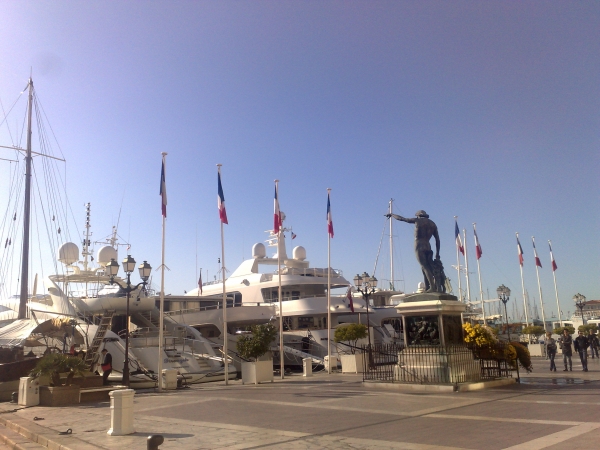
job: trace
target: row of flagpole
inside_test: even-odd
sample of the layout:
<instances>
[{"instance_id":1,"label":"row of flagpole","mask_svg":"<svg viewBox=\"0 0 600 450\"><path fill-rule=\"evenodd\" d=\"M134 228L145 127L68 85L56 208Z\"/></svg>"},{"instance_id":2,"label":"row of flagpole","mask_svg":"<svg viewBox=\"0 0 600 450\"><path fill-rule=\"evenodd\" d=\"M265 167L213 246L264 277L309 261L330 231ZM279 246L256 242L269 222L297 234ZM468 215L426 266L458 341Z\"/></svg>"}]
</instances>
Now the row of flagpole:
<instances>
[{"instance_id":1,"label":"row of flagpole","mask_svg":"<svg viewBox=\"0 0 600 450\"><path fill-rule=\"evenodd\" d=\"M471 303L469 272L468 269L468 254L467 247L466 230L463 228L463 240L461 236L457 221L458 216L454 216L455 222L455 235L456 247L459 300ZM479 297L481 304L482 318L485 324L486 317L485 314L485 301L483 297L483 291L480 266L480 260L483 253L481 245L478 238L476 227L476 223L473 223L473 228L479 283ZM525 320L526 325L529 325L529 318L527 296L524 280L523 271L524 257L519 238L519 233L516 233L517 249L520 269ZM535 261L537 279L540 304L544 329L546 326L546 319L542 291L539 274L539 268L542 268L542 264L537 252L535 244L535 239L532 235L532 242ZM558 316L561 326L563 325L555 273L557 266L553 254L551 240L548 241L549 246L551 263L558 311ZM460 254L463 253L466 275L466 299L463 299L461 280L461 273ZM531 322L533 325L533 316Z\"/></svg>"}]
</instances>

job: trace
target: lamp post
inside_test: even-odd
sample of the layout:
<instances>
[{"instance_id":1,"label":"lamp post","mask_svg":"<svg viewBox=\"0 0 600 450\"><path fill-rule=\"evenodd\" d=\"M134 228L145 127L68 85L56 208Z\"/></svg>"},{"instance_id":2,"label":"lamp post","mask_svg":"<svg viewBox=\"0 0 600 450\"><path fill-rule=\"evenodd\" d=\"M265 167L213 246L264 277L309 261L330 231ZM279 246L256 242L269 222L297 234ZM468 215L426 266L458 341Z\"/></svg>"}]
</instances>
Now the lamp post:
<instances>
[{"instance_id":1,"label":"lamp post","mask_svg":"<svg viewBox=\"0 0 600 450\"><path fill-rule=\"evenodd\" d=\"M583 294L577 293L573 298L574 301L576 306L580 311L582 320L582 325L585 325L585 321L584 317L583 310L586 304L586 298Z\"/></svg>"},{"instance_id":2,"label":"lamp post","mask_svg":"<svg viewBox=\"0 0 600 450\"><path fill-rule=\"evenodd\" d=\"M371 277L365 272L361 275L357 274L354 278L354 282L357 290L361 293L366 304L367 320L368 351L369 355L369 366L372 367L373 363L371 348L370 328L369 315L369 298L375 291L377 284L377 280L375 276Z\"/></svg>"},{"instance_id":3,"label":"lamp post","mask_svg":"<svg viewBox=\"0 0 600 450\"><path fill-rule=\"evenodd\" d=\"M507 327L508 339L509 343L511 341L510 336L510 329L508 321L507 308L507 304L511 292L509 288L504 285L502 285L497 288L497 294L499 299L501 300L504 305L505 317Z\"/></svg>"},{"instance_id":4,"label":"lamp post","mask_svg":"<svg viewBox=\"0 0 600 450\"><path fill-rule=\"evenodd\" d=\"M152 270L151 266L145 260L138 268L142 282L134 286L131 285L130 278L131 273L134 271L136 262L129 254L123 261L123 266L127 276L127 281L125 286L118 282L114 278L118 273L119 265L113 258L106 266L106 271L110 278L110 284L116 284L126 292L127 299L126 308L126 334L125 357L123 372L123 384L129 387L130 383L129 376L129 326L130 312L129 307L130 293L141 286L145 287Z\"/></svg>"}]
</instances>

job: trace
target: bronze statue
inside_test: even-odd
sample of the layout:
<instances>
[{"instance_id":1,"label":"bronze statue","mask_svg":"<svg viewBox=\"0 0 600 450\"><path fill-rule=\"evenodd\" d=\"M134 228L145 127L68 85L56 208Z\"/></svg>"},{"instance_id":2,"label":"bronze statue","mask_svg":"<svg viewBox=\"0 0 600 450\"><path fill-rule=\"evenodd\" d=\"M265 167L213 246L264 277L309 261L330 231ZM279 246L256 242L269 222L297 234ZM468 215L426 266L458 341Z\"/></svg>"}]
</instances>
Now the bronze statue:
<instances>
[{"instance_id":1,"label":"bronze statue","mask_svg":"<svg viewBox=\"0 0 600 450\"><path fill-rule=\"evenodd\" d=\"M394 214L386 214L386 217L392 217L397 220L415 224L415 253L417 260L421 266L426 287L426 292L445 292L445 277L440 258L440 241L436 224L430 219L428 214L424 210L420 210L415 213L416 218L407 218ZM436 243L436 257L434 262L433 258L433 252L430 245L430 239L434 236Z\"/></svg>"}]
</instances>

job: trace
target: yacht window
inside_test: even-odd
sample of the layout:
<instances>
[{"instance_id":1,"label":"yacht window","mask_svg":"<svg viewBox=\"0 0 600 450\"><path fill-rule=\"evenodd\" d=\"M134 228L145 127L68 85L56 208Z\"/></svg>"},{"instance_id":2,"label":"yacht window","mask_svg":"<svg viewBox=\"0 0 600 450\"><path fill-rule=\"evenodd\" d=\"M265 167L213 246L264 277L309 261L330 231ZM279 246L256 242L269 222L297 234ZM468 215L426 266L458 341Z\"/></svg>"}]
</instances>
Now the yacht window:
<instances>
[{"instance_id":1,"label":"yacht window","mask_svg":"<svg viewBox=\"0 0 600 450\"><path fill-rule=\"evenodd\" d=\"M292 291L292 300L298 300L300 297L300 291Z\"/></svg>"},{"instance_id":2,"label":"yacht window","mask_svg":"<svg viewBox=\"0 0 600 450\"><path fill-rule=\"evenodd\" d=\"M310 316L310 317L305 316L301 316L299 317L298 318L298 328L301 329L314 328L314 317Z\"/></svg>"}]
</instances>

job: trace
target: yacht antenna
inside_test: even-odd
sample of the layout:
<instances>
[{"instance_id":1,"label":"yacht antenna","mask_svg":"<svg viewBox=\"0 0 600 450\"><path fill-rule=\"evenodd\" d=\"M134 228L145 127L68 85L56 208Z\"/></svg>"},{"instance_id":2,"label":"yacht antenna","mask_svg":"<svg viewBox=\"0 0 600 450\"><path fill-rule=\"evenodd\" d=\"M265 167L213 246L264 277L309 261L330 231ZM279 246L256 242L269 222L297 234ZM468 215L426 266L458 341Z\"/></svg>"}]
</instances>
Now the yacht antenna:
<instances>
[{"instance_id":1,"label":"yacht antenna","mask_svg":"<svg viewBox=\"0 0 600 450\"><path fill-rule=\"evenodd\" d=\"M91 204L87 202L86 206L86 212L85 233L83 243L82 254L84 257L83 263L84 271L88 271L88 258L90 254L89 249L91 243L90 240L90 218Z\"/></svg>"}]
</instances>

